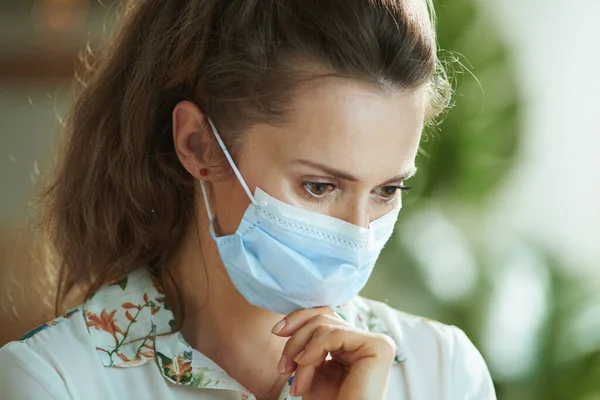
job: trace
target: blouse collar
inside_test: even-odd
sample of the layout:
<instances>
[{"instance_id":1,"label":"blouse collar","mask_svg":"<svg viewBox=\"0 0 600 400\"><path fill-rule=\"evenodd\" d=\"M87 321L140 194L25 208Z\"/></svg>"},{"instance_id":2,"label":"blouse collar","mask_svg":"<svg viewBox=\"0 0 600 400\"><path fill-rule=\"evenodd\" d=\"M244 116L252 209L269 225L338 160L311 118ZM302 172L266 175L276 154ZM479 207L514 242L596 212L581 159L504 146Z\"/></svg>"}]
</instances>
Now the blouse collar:
<instances>
[{"instance_id":1,"label":"blouse collar","mask_svg":"<svg viewBox=\"0 0 600 400\"><path fill-rule=\"evenodd\" d=\"M158 278L148 268L141 268L131 273L115 284L104 287L84 304L84 318L101 363L107 367L131 368L155 362L161 373L167 380L175 384L190 385L194 387L247 391L221 368L207 357L192 349L179 332L175 331L175 318L166 301L166 297ZM375 315L366 302L358 298L339 307L335 310L347 323L364 330L381 333L387 333L387 328L381 319ZM405 362L400 343L396 343L397 352L394 363ZM292 378L286 388L288 391Z\"/></svg>"}]
</instances>

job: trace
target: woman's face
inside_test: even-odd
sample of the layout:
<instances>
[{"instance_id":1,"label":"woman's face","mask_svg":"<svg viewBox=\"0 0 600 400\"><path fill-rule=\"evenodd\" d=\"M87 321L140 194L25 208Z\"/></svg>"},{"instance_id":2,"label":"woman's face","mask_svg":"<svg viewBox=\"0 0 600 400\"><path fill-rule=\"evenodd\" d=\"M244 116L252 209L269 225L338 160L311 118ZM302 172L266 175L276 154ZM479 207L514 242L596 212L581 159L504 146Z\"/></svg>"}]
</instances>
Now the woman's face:
<instances>
[{"instance_id":1,"label":"woman's face","mask_svg":"<svg viewBox=\"0 0 600 400\"><path fill-rule=\"evenodd\" d=\"M424 120L425 104L422 90L410 93L396 92L385 94L371 86L353 81L337 79L321 80L319 85L298 95L293 112L284 126L255 125L246 132L236 152L239 156L236 161L239 169L252 192L257 186L273 197L290 204L341 219L356 225L367 227L369 223L401 204L401 191L396 188L415 173L415 161ZM217 229L222 236L235 232L250 201L234 174L230 179L212 183L211 205L217 218Z\"/></svg>"}]
</instances>

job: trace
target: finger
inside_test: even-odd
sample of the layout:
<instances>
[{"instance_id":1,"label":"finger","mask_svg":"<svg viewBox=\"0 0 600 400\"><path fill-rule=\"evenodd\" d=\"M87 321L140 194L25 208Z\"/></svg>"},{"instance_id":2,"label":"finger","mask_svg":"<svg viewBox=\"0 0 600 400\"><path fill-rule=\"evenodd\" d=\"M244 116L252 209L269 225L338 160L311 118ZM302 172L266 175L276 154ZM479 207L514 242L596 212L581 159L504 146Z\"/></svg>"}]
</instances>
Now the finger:
<instances>
[{"instance_id":1,"label":"finger","mask_svg":"<svg viewBox=\"0 0 600 400\"><path fill-rule=\"evenodd\" d=\"M331 353L339 360L347 364L351 365L362 359L371 358L380 365L386 366L391 365L395 352L395 346L391 338L381 334L376 334L350 329L345 326L333 326L330 330L318 337L316 337L307 344L301 356L294 359L299 368L303 366L310 365L321 362L323 354Z\"/></svg>"},{"instance_id":2,"label":"finger","mask_svg":"<svg viewBox=\"0 0 600 400\"><path fill-rule=\"evenodd\" d=\"M291 396L301 396L310 388L314 375L315 375L316 367L312 365L307 365L297 369L295 375L290 392Z\"/></svg>"},{"instance_id":3,"label":"finger","mask_svg":"<svg viewBox=\"0 0 600 400\"><path fill-rule=\"evenodd\" d=\"M331 308L326 306L322 307L298 310L288 315L277 323L273 328L272 332L279 336L286 337L290 336L314 317L321 314L330 315L341 320L342 320Z\"/></svg>"},{"instance_id":4,"label":"finger","mask_svg":"<svg viewBox=\"0 0 600 400\"><path fill-rule=\"evenodd\" d=\"M304 349L311 340L324 334L336 326L344 324L343 320L335 318L330 315L320 314L315 316L293 334L287 342L282 352L282 358L278 367L280 373L291 373L295 368L295 364L294 360Z\"/></svg>"}]
</instances>

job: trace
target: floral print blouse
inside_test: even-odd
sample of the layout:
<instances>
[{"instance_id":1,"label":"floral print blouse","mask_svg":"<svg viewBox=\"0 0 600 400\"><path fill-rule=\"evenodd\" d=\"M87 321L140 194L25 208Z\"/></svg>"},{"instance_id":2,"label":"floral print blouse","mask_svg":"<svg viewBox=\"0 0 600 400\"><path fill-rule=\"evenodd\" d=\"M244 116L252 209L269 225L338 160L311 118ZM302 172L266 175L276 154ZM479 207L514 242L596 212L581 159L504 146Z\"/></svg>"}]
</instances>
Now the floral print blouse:
<instances>
[{"instance_id":1,"label":"floral print blouse","mask_svg":"<svg viewBox=\"0 0 600 400\"><path fill-rule=\"evenodd\" d=\"M39 327L0 349L0 397L10 399L206 399L254 400L255 397L206 356L191 348L179 332L174 331L175 322L158 279L145 267L130 274L116 284L104 287L87 302L57 319ZM335 310L348 323L364 330L388 334L394 339L398 350L391 373L387 399L495 399L493 385L483 359L462 331L457 328L401 313L383 304L358 297ZM289 394L292 376L280 395L279 400L298 399Z\"/></svg>"}]
</instances>

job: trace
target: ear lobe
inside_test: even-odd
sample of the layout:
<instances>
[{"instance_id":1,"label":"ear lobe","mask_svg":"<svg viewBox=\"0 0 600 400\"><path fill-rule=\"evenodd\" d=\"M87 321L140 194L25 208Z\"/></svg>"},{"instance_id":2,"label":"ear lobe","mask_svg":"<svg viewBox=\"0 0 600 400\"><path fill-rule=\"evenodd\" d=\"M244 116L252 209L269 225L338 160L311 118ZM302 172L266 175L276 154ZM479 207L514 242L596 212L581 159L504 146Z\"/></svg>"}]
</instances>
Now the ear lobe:
<instances>
[{"instance_id":1,"label":"ear lobe","mask_svg":"<svg viewBox=\"0 0 600 400\"><path fill-rule=\"evenodd\" d=\"M200 109L194 104L188 101L182 101L175 106L172 115L173 137L175 150L180 161L184 167L195 179L202 180L206 180L208 176L201 174L201 170L209 170L209 158L213 145L206 128L208 124L206 118Z\"/></svg>"}]
</instances>

